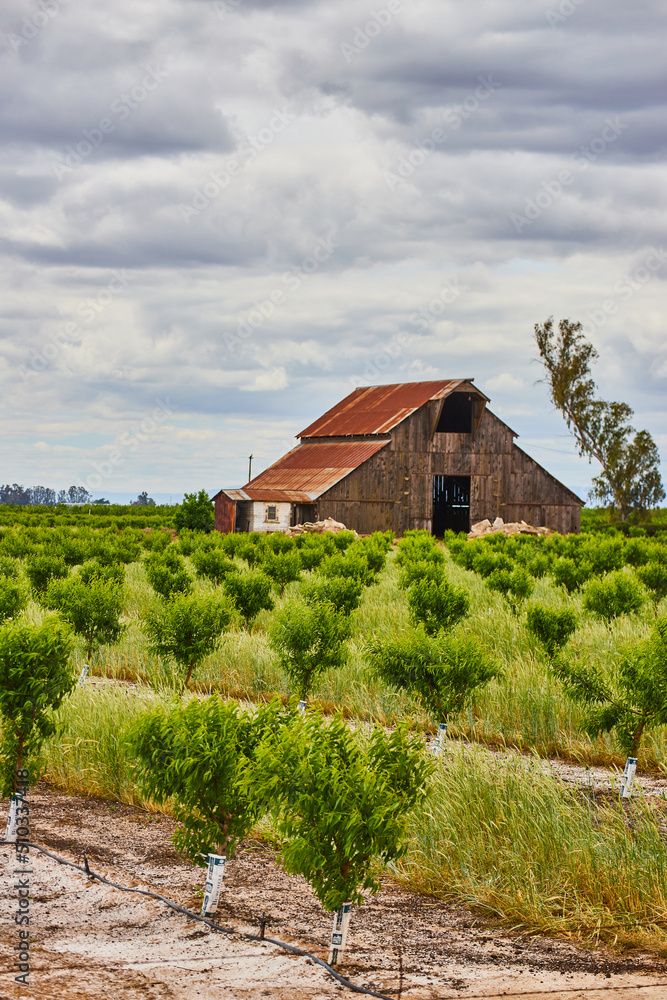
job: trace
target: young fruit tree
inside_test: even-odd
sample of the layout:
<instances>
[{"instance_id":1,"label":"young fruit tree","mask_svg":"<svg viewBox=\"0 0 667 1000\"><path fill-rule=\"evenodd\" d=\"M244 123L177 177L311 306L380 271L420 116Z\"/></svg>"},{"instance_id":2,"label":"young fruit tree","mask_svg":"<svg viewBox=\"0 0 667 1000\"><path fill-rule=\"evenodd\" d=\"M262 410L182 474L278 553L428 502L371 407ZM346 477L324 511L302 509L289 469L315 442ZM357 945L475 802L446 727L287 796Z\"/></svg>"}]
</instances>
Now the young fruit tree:
<instances>
[{"instance_id":1,"label":"young fruit tree","mask_svg":"<svg viewBox=\"0 0 667 1000\"><path fill-rule=\"evenodd\" d=\"M174 526L178 532L185 528L195 531L208 532L212 531L214 527L215 512L213 503L205 490L201 490L197 493L185 493L183 501L176 511L173 520Z\"/></svg>"},{"instance_id":2,"label":"young fruit tree","mask_svg":"<svg viewBox=\"0 0 667 1000\"><path fill-rule=\"evenodd\" d=\"M527 629L541 644L550 660L556 656L568 641L577 628L577 619L573 611L566 609L558 611L543 605L534 604L527 609L526 625Z\"/></svg>"},{"instance_id":3,"label":"young fruit tree","mask_svg":"<svg viewBox=\"0 0 667 1000\"><path fill-rule=\"evenodd\" d=\"M448 719L465 707L480 688L501 675L501 667L488 656L473 636L452 636L441 632L435 636L429 636L423 628L415 628L390 637L378 637L367 641L364 652L369 664L384 681L399 689L406 690L419 700L427 713L440 722L440 736L435 750L441 749L441 739L445 734Z\"/></svg>"},{"instance_id":4,"label":"young fruit tree","mask_svg":"<svg viewBox=\"0 0 667 1000\"><path fill-rule=\"evenodd\" d=\"M166 599L177 593L186 593L191 590L192 582L181 556L176 551L155 551L150 554L145 562L145 571L149 582L155 591L162 597Z\"/></svg>"},{"instance_id":5,"label":"young fruit tree","mask_svg":"<svg viewBox=\"0 0 667 1000\"><path fill-rule=\"evenodd\" d=\"M93 651L102 645L113 644L119 640L124 630L119 619L124 609L125 597L124 588L114 581L95 575L85 581L74 575L63 580L52 580L49 584L43 600L44 605L59 612L63 618L71 624L77 634L83 638L86 651L86 662L89 666Z\"/></svg>"},{"instance_id":6,"label":"young fruit tree","mask_svg":"<svg viewBox=\"0 0 667 1000\"><path fill-rule=\"evenodd\" d=\"M344 614L349 616L359 606L364 584L352 578L330 577L314 581L302 587L301 593L305 601L310 604L328 602Z\"/></svg>"},{"instance_id":7,"label":"young fruit tree","mask_svg":"<svg viewBox=\"0 0 667 1000\"><path fill-rule=\"evenodd\" d=\"M409 735L401 724L391 734L378 727L369 735L353 733L339 715L327 721L318 712L303 716L264 742L258 751L254 781L258 788L258 797L270 803L279 834L284 838L280 854L285 871L307 878L324 909L336 912L329 962L335 964L344 947L351 904L364 902L363 890L377 891L381 886L372 868L377 859L386 863L400 858L406 851L410 812L423 795L432 764L425 755L421 741Z\"/></svg>"},{"instance_id":8,"label":"young fruit tree","mask_svg":"<svg viewBox=\"0 0 667 1000\"><path fill-rule=\"evenodd\" d=\"M23 586L13 580L0 576L0 622L14 617L26 607L28 599L27 595Z\"/></svg>"},{"instance_id":9,"label":"young fruit tree","mask_svg":"<svg viewBox=\"0 0 667 1000\"><path fill-rule=\"evenodd\" d=\"M410 587L407 600L413 624L422 624L428 635L435 635L439 630L449 631L463 618L469 613L469 600L464 590L455 587L445 579L438 583L431 579L418 579Z\"/></svg>"},{"instance_id":10,"label":"young fruit tree","mask_svg":"<svg viewBox=\"0 0 667 1000\"><path fill-rule=\"evenodd\" d=\"M53 713L76 684L76 676L69 663L75 639L69 626L55 615L44 618L40 624L9 622L0 629L0 714L2 718L0 741L0 780L2 797L11 796L15 819L17 789L36 782L39 771L39 752L45 739L55 732ZM8 835L15 839L14 823L9 823Z\"/></svg>"},{"instance_id":11,"label":"young fruit tree","mask_svg":"<svg viewBox=\"0 0 667 1000\"><path fill-rule=\"evenodd\" d=\"M152 649L159 656L175 662L181 678L182 690L186 688L195 669L219 647L224 630L230 626L233 618L233 610L228 601L218 593L198 594L177 593L161 605L147 612L143 621L143 628Z\"/></svg>"},{"instance_id":12,"label":"young fruit tree","mask_svg":"<svg viewBox=\"0 0 667 1000\"><path fill-rule=\"evenodd\" d=\"M650 593L654 606L655 615L657 616L658 612L658 606L663 599L667 596L667 563L656 561L649 561L642 565L637 567L636 571L636 575L642 584L647 588Z\"/></svg>"},{"instance_id":13,"label":"young fruit tree","mask_svg":"<svg viewBox=\"0 0 667 1000\"><path fill-rule=\"evenodd\" d=\"M220 548L200 548L193 551L192 560L198 577L205 577L209 579L216 585L220 585L229 572L238 572L238 567L232 560L228 559Z\"/></svg>"},{"instance_id":14,"label":"young fruit tree","mask_svg":"<svg viewBox=\"0 0 667 1000\"><path fill-rule=\"evenodd\" d=\"M271 593L271 581L265 574L258 570L245 573L228 574L223 581L223 588L234 604L243 619L245 628L249 630L260 611L273 609L274 603Z\"/></svg>"},{"instance_id":15,"label":"young fruit tree","mask_svg":"<svg viewBox=\"0 0 667 1000\"><path fill-rule=\"evenodd\" d=\"M584 594L583 607L594 615L607 621L624 614L635 614L639 612L644 604L646 597L644 589L635 577L620 571L609 573L601 578L595 578L589 581Z\"/></svg>"},{"instance_id":16,"label":"young fruit tree","mask_svg":"<svg viewBox=\"0 0 667 1000\"><path fill-rule=\"evenodd\" d=\"M596 398L597 387L591 375L591 365L598 357L596 350L582 335L583 324L566 319L559 321L558 334L554 329L552 317L544 323L535 325L535 339L546 374L546 381L552 402L564 417L568 428L574 436L580 455L597 460L603 470L593 481L592 497L610 506L610 511L624 521L634 512L641 513L657 505L665 496L659 470L659 451L647 430L636 432L629 422L634 412L626 403L604 401Z\"/></svg>"},{"instance_id":17,"label":"young fruit tree","mask_svg":"<svg viewBox=\"0 0 667 1000\"><path fill-rule=\"evenodd\" d=\"M174 816L181 825L173 836L174 844L199 866L209 865L209 872L217 874L216 885L207 890L202 911L207 917L215 912L225 861L233 857L238 844L266 810L266 802L256 792L252 779L258 747L269 734L276 734L291 715L277 699L251 713L241 709L237 703L213 696L205 700L192 699L185 705L158 708L140 717L129 733L129 743L137 759L137 776L141 789L157 803L172 800Z\"/></svg>"},{"instance_id":18,"label":"young fruit tree","mask_svg":"<svg viewBox=\"0 0 667 1000\"><path fill-rule=\"evenodd\" d=\"M298 551L294 549L290 551L276 552L269 550L265 553L262 563L262 570L268 576L280 590L280 595L283 596L286 584L300 579L301 572L301 561Z\"/></svg>"},{"instance_id":19,"label":"young fruit tree","mask_svg":"<svg viewBox=\"0 0 667 1000\"><path fill-rule=\"evenodd\" d=\"M301 701L305 702L317 675L328 669L340 667L347 661L347 651L344 644L351 634L349 619L342 610L338 610L329 601L318 603L295 602L284 607L276 613L269 629L269 645L277 655L278 663L288 676Z\"/></svg>"},{"instance_id":20,"label":"young fruit tree","mask_svg":"<svg viewBox=\"0 0 667 1000\"><path fill-rule=\"evenodd\" d=\"M645 731L667 722L667 616L658 619L649 639L627 646L605 670L586 661L555 656L551 668L564 684L567 693L584 707L585 712L582 727L592 738L603 732L614 731L619 747L630 757L637 758Z\"/></svg>"},{"instance_id":21,"label":"young fruit tree","mask_svg":"<svg viewBox=\"0 0 667 1000\"><path fill-rule=\"evenodd\" d=\"M69 573L69 568L62 557L46 553L38 553L26 559L25 569L34 594L38 597L45 592L50 580L54 578L66 578Z\"/></svg>"},{"instance_id":22,"label":"young fruit tree","mask_svg":"<svg viewBox=\"0 0 667 1000\"><path fill-rule=\"evenodd\" d=\"M534 581L528 570L521 566L516 566L513 570L501 569L494 569L486 579L486 583L489 588L502 594L514 613L517 614L521 603L534 592Z\"/></svg>"}]
</instances>

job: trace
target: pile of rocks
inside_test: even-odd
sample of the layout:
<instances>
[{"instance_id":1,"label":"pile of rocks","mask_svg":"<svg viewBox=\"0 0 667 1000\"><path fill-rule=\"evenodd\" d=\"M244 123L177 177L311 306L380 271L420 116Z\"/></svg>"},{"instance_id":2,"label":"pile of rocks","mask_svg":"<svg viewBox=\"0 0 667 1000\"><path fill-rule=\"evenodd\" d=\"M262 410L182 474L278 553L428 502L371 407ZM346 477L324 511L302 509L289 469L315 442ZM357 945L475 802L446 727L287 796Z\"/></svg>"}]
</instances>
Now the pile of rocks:
<instances>
[{"instance_id":1,"label":"pile of rocks","mask_svg":"<svg viewBox=\"0 0 667 1000\"><path fill-rule=\"evenodd\" d=\"M481 537L485 535L500 533L507 535L525 534L534 535L550 535L554 533L546 527L535 527L526 523L525 521L505 523L502 518L498 517L492 522L488 519L485 519L473 525L471 530L468 535L469 540Z\"/></svg>"},{"instance_id":2,"label":"pile of rocks","mask_svg":"<svg viewBox=\"0 0 667 1000\"><path fill-rule=\"evenodd\" d=\"M322 521L314 522L309 522L291 527L286 533L291 536L299 535L305 533L319 533L330 532L334 534L349 530L344 524L331 518L327 518ZM359 537L355 531L355 537Z\"/></svg>"}]
</instances>

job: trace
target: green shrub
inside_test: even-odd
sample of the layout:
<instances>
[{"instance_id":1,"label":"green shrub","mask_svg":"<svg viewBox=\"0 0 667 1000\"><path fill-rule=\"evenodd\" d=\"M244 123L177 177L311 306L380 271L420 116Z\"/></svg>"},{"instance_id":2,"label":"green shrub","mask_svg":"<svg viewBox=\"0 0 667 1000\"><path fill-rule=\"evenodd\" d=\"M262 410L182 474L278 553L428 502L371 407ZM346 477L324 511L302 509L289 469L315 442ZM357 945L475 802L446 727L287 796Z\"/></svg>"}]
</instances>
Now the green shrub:
<instances>
[{"instance_id":1,"label":"green shrub","mask_svg":"<svg viewBox=\"0 0 667 1000\"><path fill-rule=\"evenodd\" d=\"M166 599L177 593L188 593L191 589L191 580L181 556L174 551L164 551L162 552L152 552L146 560L145 565L145 570L148 581L155 591L162 597Z\"/></svg>"},{"instance_id":2,"label":"green shrub","mask_svg":"<svg viewBox=\"0 0 667 1000\"><path fill-rule=\"evenodd\" d=\"M14 578L20 575L20 564L18 560L9 556L0 556L0 578Z\"/></svg>"},{"instance_id":3,"label":"green shrub","mask_svg":"<svg viewBox=\"0 0 667 1000\"><path fill-rule=\"evenodd\" d=\"M253 542L246 539L243 542L236 546L236 555L240 558L245 560L251 568L261 559L261 549Z\"/></svg>"},{"instance_id":4,"label":"green shrub","mask_svg":"<svg viewBox=\"0 0 667 1000\"><path fill-rule=\"evenodd\" d=\"M437 583L441 583L445 578L445 567L440 563L429 561L412 561L404 564L399 576L399 586L403 589L408 589L414 583L421 580L427 580Z\"/></svg>"},{"instance_id":5,"label":"green shrub","mask_svg":"<svg viewBox=\"0 0 667 1000\"><path fill-rule=\"evenodd\" d=\"M280 531L273 531L266 534L266 548L274 553L281 554L293 551L296 547L292 538Z\"/></svg>"},{"instance_id":6,"label":"green shrub","mask_svg":"<svg viewBox=\"0 0 667 1000\"><path fill-rule=\"evenodd\" d=\"M526 569L518 565L511 572L505 569L495 569L486 579L486 583L489 588L502 594L511 606L512 610L516 613L521 602L531 595L534 589L534 581Z\"/></svg>"},{"instance_id":7,"label":"green shrub","mask_svg":"<svg viewBox=\"0 0 667 1000\"><path fill-rule=\"evenodd\" d=\"M410 562L417 562L430 561L440 563L445 563L445 554L428 532L406 532L398 545L396 561L399 566L403 566Z\"/></svg>"},{"instance_id":8,"label":"green shrub","mask_svg":"<svg viewBox=\"0 0 667 1000\"><path fill-rule=\"evenodd\" d=\"M274 602L271 596L271 581L262 571L252 571L247 573L228 574L223 581L223 588L234 603L244 622L246 629L250 627L261 610L271 610L274 606Z\"/></svg>"},{"instance_id":9,"label":"green shrub","mask_svg":"<svg viewBox=\"0 0 667 1000\"><path fill-rule=\"evenodd\" d=\"M649 542L641 538L631 538L625 545L624 555L626 564L636 567L643 565L650 561L653 547Z\"/></svg>"},{"instance_id":10,"label":"green shrub","mask_svg":"<svg viewBox=\"0 0 667 1000\"><path fill-rule=\"evenodd\" d=\"M63 580L53 580L49 583L44 598L44 605L60 612L61 616L72 625L74 631L84 639L86 650L86 659L89 664L94 649L102 645L112 644L118 641L123 631L119 620L124 608L125 596L123 588L116 582L94 576L85 582L80 576L73 576Z\"/></svg>"},{"instance_id":11,"label":"green shrub","mask_svg":"<svg viewBox=\"0 0 667 1000\"><path fill-rule=\"evenodd\" d=\"M337 577L352 578L369 587L374 581L375 577L365 556L347 553L343 555L328 556L320 565L320 573L326 577Z\"/></svg>"},{"instance_id":12,"label":"green shrub","mask_svg":"<svg viewBox=\"0 0 667 1000\"><path fill-rule=\"evenodd\" d=\"M567 642L577 627L577 618L571 609L557 610L542 605L534 604L527 609L526 628L541 643L551 660Z\"/></svg>"},{"instance_id":13,"label":"green shrub","mask_svg":"<svg viewBox=\"0 0 667 1000\"><path fill-rule=\"evenodd\" d=\"M184 500L175 513L173 519L174 526L178 532L185 528L195 531L210 532L214 527L215 512L213 501L209 499L208 493L201 489L198 493L184 494Z\"/></svg>"},{"instance_id":14,"label":"green shrub","mask_svg":"<svg viewBox=\"0 0 667 1000\"><path fill-rule=\"evenodd\" d=\"M469 703L476 691L501 674L501 668L488 657L474 636L452 636L441 633L434 637L430 636L422 629L414 629L392 637L371 639L365 646L365 656L382 679L396 688L409 691L420 700L425 710L438 721L447 721L448 717L457 713Z\"/></svg>"},{"instance_id":15,"label":"green shrub","mask_svg":"<svg viewBox=\"0 0 667 1000\"><path fill-rule=\"evenodd\" d=\"M625 561L625 545L623 539L619 538L598 538L585 542L581 547L581 555L584 561L590 564L594 575L600 575L621 569Z\"/></svg>"},{"instance_id":16,"label":"green shrub","mask_svg":"<svg viewBox=\"0 0 667 1000\"><path fill-rule=\"evenodd\" d=\"M179 704L147 713L136 722L129 735L129 742L138 760L138 780L143 791L157 804L171 801L175 818L183 825L173 836L174 843L197 865L205 867L207 854L214 853L233 858L238 843L245 837L265 811L266 805L250 780L256 767L256 753L263 739L284 724L287 716L277 700L250 713L239 708L237 703L213 696L201 701L194 698L185 706Z\"/></svg>"},{"instance_id":17,"label":"green shrub","mask_svg":"<svg viewBox=\"0 0 667 1000\"><path fill-rule=\"evenodd\" d=\"M39 752L45 739L55 732L53 712L75 685L76 679L69 662L74 640L70 627L56 616L49 616L39 624L9 622L0 629L0 713L3 722L0 740L1 795L5 797L14 793L20 784L34 783L39 776ZM28 770L27 781L17 781L17 771Z\"/></svg>"},{"instance_id":18,"label":"green shrub","mask_svg":"<svg viewBox=\"0 0 667 1000\"><path fill-rule=\"evenodd\" d=\"M218 648L224 631L232 623L233 611L228 601L218 593L196 594L176 593L159 607L147 612L142 624L150 646L160 657L174 661L183 678L182 683L183 688L187 687L194 669Z\"/></svg>"},{"instance_id":19,"label":"green shrub","mask_svg":"<svg viewBox=\"0 0 667 1000\"><path fill-rule=\"evenodd\" d=\"M96 578L120 585L124 584L125 580L125 568L123 564L119 563L113 563L108 565L102 564L97 561L90 560L83 563L78 573L78 577L82 582L87 583Z\"/></svg>"},{"instance_id":20,"label":"green shrub","mask_svg":"<svg viewBox=\"0 0 667 1000\"><path fill-rule=\"evenodd\" d=\"M513 560L503 553L495 553L492 549L481 553L475 557L472 563L472 570L485 579L497 572L507 573L511 573L514 567Z\"/></svg>"},{"instance_id":21,"label":"green shrub","mask_svg":"<svg viewBox=\"0 0 667 1000\"><path fill-rule=\"evenodd\" d=\"M221 548L202 549L195 549L192 560L198 576L208 578L218 585L222 582L229 572L238 572L238 567L234 562L227 558Z\"/></svg>"},{"instance_id":22,"label":"green shrub","mask_svg":"<svg viewBox=\"0 0 667 1000\"><path fill-rule=\"evenodd\" d=\"M343 665L347 659L347 651L343 646L350 633L349 619L343 612L338 610L329 602L319 603L295 602L284 607L276 613L269 629L269 644L276 654L280 666L288 676L300 699L306 699L318 674Z\"/></svg>"},{"instance_id":23,"label":"green shrub","mask_svg":"<svg viewBox=\"0 0 667 1000\"><path fill-rule=\"evenodd\" d=\"M618 658L611 660L606 670L596 666L588 659L581 661L557 657L553 663L553 670L563 682L569 695L584 706L585 714L581 726L592 738L603 732L614 731L620 748L629 755L637 757L644 733L651 728L667 723L667 616L657 621L651 637L647 640L627 646Z\"/></svg>"},{"instance_id":24,"label":"green shrub","mask_svg":"<svg viewBox=\"0 0 667 1000\"><path fill-rule=\"evenodd\" d=\"M637 579L621 571L617 571L609 574L600 579L593 579L587 584L582 605L586 610L603 619L609 620L620 615L637 613L645 602L645 594Z\"/></svg>"},{"instance_id":25,"label":"green shrub","mask_svg":"<svg viewBox=\"0 0 667 1000\"><path fill-rule=\"evenodd\" d=\"M427 579L416 580L410 588L407 599L413 624L421 623L428 634L433 635L442 629L449 632L456 623L468 614L470 601L465 591L455 587L445 579L440 583Z\"/></svg>"},{"instance_id":26,"label":"green shrub","mask_svg":"<svg viewBox=\"0 0 667 1000\"><path fill-rule=\"evenodd\" d=\"M69 569L62 557L40 553L27 558L25 565L26 573L33 590L37 595L45 592L50 580L64 578L69 574Z\"/></svg>"},{"instance_id":27,"label":"green shrub","mask_svg":"<svg viewBox=\"0 0 667 1000\"><path fill-rule=\"evenodd\" d=\"M327 554L324 546L305 545L298 548L301 567L306 570L310 570L318 568Z\"/></svg>"},{"instance_id":28,"label":"green shrub","mask_svg":"<svg viewBox=\"0 0 667 1000\"><path fill-rule=\"evenodd\" d=\"M576 562L569 558L557 558L552 564L551 573L552 578L557 586L563 586L570 595L580 589L590 578L592 574L592 569L589 563L583 562Z\"/></svg>"},{"instance_id":29,"label":"green shrub","mask_svg":"<svg viewBox=\"0 0 667 1000\"><path fill-rule=\"evenodd\" d=\"M652 561L640 566L636 570L636 575L643 585L649 590L657 612L657 607L661 600L667 597L667 564L654 561Z\"/></svg>"},{"instance_id":30,"label":"green shrub","mask_svg":"<svg viewBox=\"0 0 667 1000\"><path fill-rule=\"evenodd\" d=\"M0 622L6 619L15 617L18 614L26 607L28 598L23 586L20 583L0 575Z\"/></svg>"},{"instance_id":31,"label":"green shrub","mask_svg":"<svg viewBox=\"0 0 667 1000\"><path fill-rule=\"evenodd\" d=\"M301 573L301 561L299 552L295 549L278 552L269 550L265 555L262 562L262 571L271 578L275 585L279 587L281 596L284 592L286 584L298 580Z\"/></svg>"},{"instance_id":32,"label":"green shrub","mask_svg":"<svg viewBox=\"0 0 667 1000\"><path fill-rule=\"evenodd\" d=\"M338 552L343 552L356 540L356 534L352 531L346 530L332 535L333 542Z\"/></svg>"},{"instance_id":33,"label":"green shrub","mask_svg":"<svg viewBox=\"0 0 667 1000\"><path fill-rule=\"evenodd\" d=\"M328 602L344 614L349 616L360 604L363 587L362 583L352 578L343 578L332 577L321 580L316 580L304 586L301 591L303 598L307 603Z\"/></svg>"},{"instance_id":34,"label":"green shrub","mask_svg":"<svg viewBox=\"0 0 667 1000\"><path fill-rule=\"evenodd\" d=\"M345 902L363 903L362 890L376 891L381 887L373 863L394 861L406 852L410 811L424 794L426 782L434 764L426 758L421 741L408 735L402 725L389 734L376 727L367 739L351 730L339 716L325 721L319 714L310 713L263 742L257 753L256 781L259 786L258 796L270 800L278 832L282 838L281 859L285 871L304 876L326 910L335 910Z\"/></svg>"}]
</instances>

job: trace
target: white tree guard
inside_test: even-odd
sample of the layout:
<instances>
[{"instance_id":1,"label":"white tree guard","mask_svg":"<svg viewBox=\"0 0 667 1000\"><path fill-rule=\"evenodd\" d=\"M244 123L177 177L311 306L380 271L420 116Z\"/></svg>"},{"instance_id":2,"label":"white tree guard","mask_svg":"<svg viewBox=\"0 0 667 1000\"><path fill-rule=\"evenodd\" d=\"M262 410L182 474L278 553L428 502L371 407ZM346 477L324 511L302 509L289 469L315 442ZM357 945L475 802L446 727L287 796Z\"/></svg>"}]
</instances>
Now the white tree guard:
<instances>
[{"instance_id":1,"label":"white tree guard","mask_svg":"<svg viewBox=\"0 0 667 1000\"><path fill-rule=\"evenodd\" d=\"M621 799L630 798L632 795L632 788L637 766L637 758L632 757L628 757L625 766L621 783Z\"/></svg>"},{"instance_id":2,"label":"white tree guard","mask_svg":"<svg viewBox=\"0 0 667 1000\"><path fill-rule=\"evenodd\" d=\"M333 925L331 943L328 960L329 965L336 965L346 946L347 938L352 906L352 902L344 902L342 906L335 911Z\"/></svg>"},{"instance_id":3,"label":"white tree guard","mask_svg":"<svg viewBox=\"0 0 667 1000\"><path fill-rule=\"evenodd\" d=\"M306 700L300 700L298 704L298 709L301 714L305 714L306 710Z\"/></svg>"},{"instance_id":4,"label":"white tree guard","mask_svg":"<svg viewBox=\"0 0 667 1000\"><path fill-rule=\"evenodd\" d=\"M78 681L78 686L82 686L84 684L86 679L89 672L89 667L86 663L82 669L79 676Z\"/></svg>"},{"instance_id":5,"label":"white tree guard","mask_svg":"<svg viewBox=\"0 0 667 1000\"><path fill-rule=\"evenodd\" d=\"M17 832L19 824L18 808L22 804L23 798L19 793L11 796L10 801L9 812L5 834L5 842L10 843L16 843L17 839Z\"/></svg>"},{"instance_id":6,"label":"white tree guard","mask_svg":"<svg viewBox=\"0 0 667 1000\"><path fill-rule=\"evenodd\" d=\"M206 876L204 900L202 906L202 916L209 917L216 914L223 880L226 856L214 854L208 854L208 867Z\"/></svg>"},{"instance_id":7,"label":"white tree guard","mask_svg":"<svg viewBox=\"0 0 667 1000\"><path fill-rule=\"evenodd\" d=\"M438 727L438 733L433 743L432 750L434 756L438 756L443 752L445 744L447 731L447 723L440 723Z\"/></svg>"}]
</instances>

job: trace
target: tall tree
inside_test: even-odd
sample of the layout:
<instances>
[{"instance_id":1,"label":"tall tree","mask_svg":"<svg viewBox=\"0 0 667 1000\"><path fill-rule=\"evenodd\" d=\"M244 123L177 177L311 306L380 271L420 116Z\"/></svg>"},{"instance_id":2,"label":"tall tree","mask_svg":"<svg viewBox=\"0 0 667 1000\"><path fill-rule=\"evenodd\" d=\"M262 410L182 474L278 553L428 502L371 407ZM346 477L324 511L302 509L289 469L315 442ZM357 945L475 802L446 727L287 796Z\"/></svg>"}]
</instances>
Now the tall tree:
<instances>
[{"instance_id":1,"label":"tall tree","mask_svg":"<svg viewBox=\"0 0 667 1000\"><path fill-rule=\"evenodd\" d=\"M632 512L643 512L657 505L665 496L659 470L659 452L651 436L646 430L636 432L629 422L634 412L626 403L606 401L596 398L597 386L591 374L591 364L598 359L597 351L583 336L581 323L562 318L558 325L558 333L554 329L553 316L544 323L535 325L535 339L545 371L552 402L562 414L577 444L579 454L598 461L602 467L601 473L593 479L591 498L608 505L624 521Z\"/></svg>"}]
</instances>

